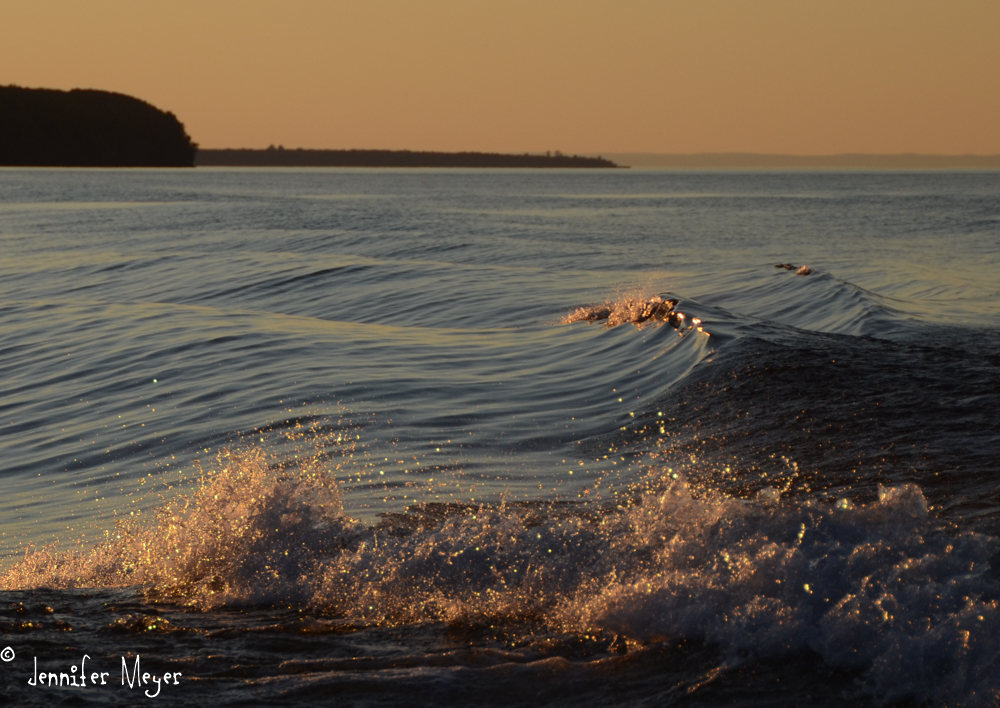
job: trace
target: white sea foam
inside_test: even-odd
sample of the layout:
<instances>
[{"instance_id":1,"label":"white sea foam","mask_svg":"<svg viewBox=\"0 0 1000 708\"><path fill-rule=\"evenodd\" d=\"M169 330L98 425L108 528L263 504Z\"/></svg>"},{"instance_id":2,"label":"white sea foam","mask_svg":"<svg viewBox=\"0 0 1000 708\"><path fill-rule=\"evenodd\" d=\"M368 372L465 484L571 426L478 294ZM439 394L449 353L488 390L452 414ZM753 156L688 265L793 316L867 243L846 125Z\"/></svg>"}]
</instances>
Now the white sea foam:
<instances>
[{"instance_id":1,"label":"white sea foam","mask_svg":"<svg viewBox=\"0 0 1000 708\"><path fill-rule=\"evenodd\" d=\"M564 325L579 322L604 322L606 327L613 327L629 322L641 329L653 323L667 323L676 328L680 328L685 322L686 316L681 312L674 310L679 300L666 298L660 295L646 297L639 295L626 295L614 300L609 300L601 304L579 307L564 316L561 321Z\"/></svg>"},{"instance_id":2,"label":"white sea foam","mask_svg":"<svg viewBox=\"0 0 1000 708\"><path fill-rule=\"evenodd\" d=\"M650 492L621 508L542 504L421 507L371 528L344 517L330 476L315 466L276 473L261 452L229 453L228 466L208 478L192 496L167 503L149 526L121 526L105 544L79 554L30 553L2 577L3 588L142 585L149 595L207 609L225 604L300 603L362 623L392 624L437 620L459 623L540 623L556 631L619 637L633 647L680 636L716 644L734 663L814 652L830 665L865 671L869 690L881 701L906 698L988 705L1000 695L996 667L1000 661L1000 585L989 561L1000 548L996 538L945 528L929 515L922 491L913 484L882 488L877 502L852 506L782 499L777 491L748 502L710 493L696 496L681 477L651 475Z\"/></svg>"}]
</instances>

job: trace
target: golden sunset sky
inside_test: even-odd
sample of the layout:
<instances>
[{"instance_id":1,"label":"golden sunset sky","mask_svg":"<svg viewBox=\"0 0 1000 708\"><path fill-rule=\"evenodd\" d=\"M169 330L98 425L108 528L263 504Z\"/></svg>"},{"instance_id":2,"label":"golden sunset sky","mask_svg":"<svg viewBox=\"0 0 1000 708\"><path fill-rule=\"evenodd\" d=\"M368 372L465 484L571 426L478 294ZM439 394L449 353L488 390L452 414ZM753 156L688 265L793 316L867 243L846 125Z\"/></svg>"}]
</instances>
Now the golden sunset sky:
<instances>
[{"instance_id":1,"label":"golden sunset sky","mask_svg":"<svg viewBox=\"0 0 1000 708\"><path fill-rule=\"evenodd\" d=\"M1000 154L1000 0L691 0L501 0L329 0L4 1L0 18L0 84L55 88L98 88L134 95L175 113L201 147L288 147L591 153L609 152L752 152L812 155L851 152Z\"/></svg>"}]
</instances>

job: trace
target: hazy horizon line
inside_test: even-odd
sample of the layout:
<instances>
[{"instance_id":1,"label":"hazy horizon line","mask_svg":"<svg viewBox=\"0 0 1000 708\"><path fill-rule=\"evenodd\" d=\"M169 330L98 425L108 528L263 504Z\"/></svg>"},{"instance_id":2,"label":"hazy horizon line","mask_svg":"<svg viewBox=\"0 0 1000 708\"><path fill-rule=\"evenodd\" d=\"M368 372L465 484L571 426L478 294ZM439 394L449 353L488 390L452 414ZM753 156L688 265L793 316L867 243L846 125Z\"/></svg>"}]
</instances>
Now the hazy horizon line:
<instances>
[{"instance_id":1,"label":"hazy horizon line","mask_svg":"<svg viewBox=\"0 0 1000 708\"><path fill-rule=\"evenodd\" d=\"M874 153L852 152L812 155L784 153L729 152L666 153L656 152L608 152L599 154L606 158L630 167L735 168L829 167L834 168L910 168L914 169L929 168L1000 168L1000 154L952 154L907 152L903 153Z\"/></svg>"}]
</instances>

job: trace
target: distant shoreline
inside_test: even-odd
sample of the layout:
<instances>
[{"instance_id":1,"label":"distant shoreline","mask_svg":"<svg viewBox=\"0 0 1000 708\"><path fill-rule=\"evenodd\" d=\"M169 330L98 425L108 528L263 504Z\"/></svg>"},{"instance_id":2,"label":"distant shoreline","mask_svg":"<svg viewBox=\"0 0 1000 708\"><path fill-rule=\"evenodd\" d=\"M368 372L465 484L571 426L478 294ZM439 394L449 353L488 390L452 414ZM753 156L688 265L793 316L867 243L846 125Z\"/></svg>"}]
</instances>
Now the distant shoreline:
<instances>
[{"instance_id":1,"label":"distant shoreline","mask_svg":"<svg viewBox=\"0 0 1000 708\"><path fill-rule=\"evenodd\" d=\"M1000 169L1000 155L875 154L851 153L832 155L802 155L747 153L606 153L602 155L526 154L392 150L359 150L289 149L272 147L267 149L198 149L194 166L239 167L422 167L507 168L589 168L734 169L848 169L872 170Z\"/></svg>"},{"instance_id":2,"label":"distant shoreline","mask_svg":"<svg viewBox=\"0 0 1000 708\"><path fill-rule=\"evenodd\" d=\"M703 153L681 154L641 153L605 153L606 157L623 166L642 168L717 169L1000 169L1000 155L941 155L908 153L904 154L871 154L853 153L811 156L776 154L744 153Z\"/></svg>"},{"instance_id":3,"label":"distant shoreline","mask_svg":"<svg viewBox=\"0 0 1000 708\"><path fill-rule=\"evenodd\" d=\"M195 166L268 167L466 167L489 168L586 168L611 169L620 167L615 162L599 157L555 154L511 154L468 152L439 152L379 150L346 150L288 149L271 147L267 149L199 149L195 157Z\"/></svg>"}]
</instances>

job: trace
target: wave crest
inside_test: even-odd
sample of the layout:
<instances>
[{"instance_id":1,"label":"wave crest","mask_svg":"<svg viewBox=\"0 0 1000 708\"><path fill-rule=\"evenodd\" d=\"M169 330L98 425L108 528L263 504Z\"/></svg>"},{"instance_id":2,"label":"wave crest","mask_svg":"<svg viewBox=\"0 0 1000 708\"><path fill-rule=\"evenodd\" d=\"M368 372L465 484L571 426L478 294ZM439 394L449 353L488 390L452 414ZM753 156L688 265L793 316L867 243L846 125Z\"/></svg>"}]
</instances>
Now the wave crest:
<instances>
[{"instance_id":1,"label":"wave crest","mask_svg":"<svg viewBox=\"0 0 1000 708\"><path fill-rule=\"evenodd\" d=\"M645 493L620 506L551 502L419 506L369 527L345 518L330 473L313 467L276 471L261 452L228 453L228 466L209 476L191 497L166 503L148 527L120 525L113 536L90 552L59 556L42 550L30 554L2 577L3 587L143 586L150 598L209 608L225 604L296 603L355 624L388 626L437 620L459 625L538 629L594 639L619 652L674 638L697 639L717 646L734 666L752 657L773 659L809 652L830 665L864 672L871 691L882 701L914 697L944 703L999 695L994 666L1000 654L1000 576L995 569L1000 543L992 537L942 528L929 514L922 491L914 484L882 488L877 501L857 505L785 500L776 488L747 501L709 491L696 494L680 475L652 472Z\"/></svg>"},{"instance_id":2,"label":"wave crest","mask_svg":"<svg viewBox=\"0 0 1000 708\"><path fill-rule=\"evenodd\" d=\"M655 295L648 298L640 297L626 297L613 301L607 301L601 304L579 307L563 317L560 323L567 324L584 321L589 322L604 321L606 327L614 327L628 322L640 329L655 323L667 323L676 328L682 326L686 319L684 313L674 310L679 300L666 298L660 295Z\"/></svg>"},{"instance_id":3,"label":"wave crest","mask_svg":"<svg viewBox=\"0 0 1000 708\"><path fill-rule=\"evenodd\" d=\"M218 470L202 473L198 487L191 496L177 496L157 509L154 522L120 521L105 541L90 550L58 554L47 548L27 550L25 558L0 577L0 587L118 587L143 586L152 597L181 601L206 608L233 601L250 602L278 597L303 600L301 576L314 568L320 557L332 552L354 523L344 517L342 503L331 471L312 463L278 471L272 465L272 459L261 449L225 450L218 454Z\"/></svg>"}]
</instances>

